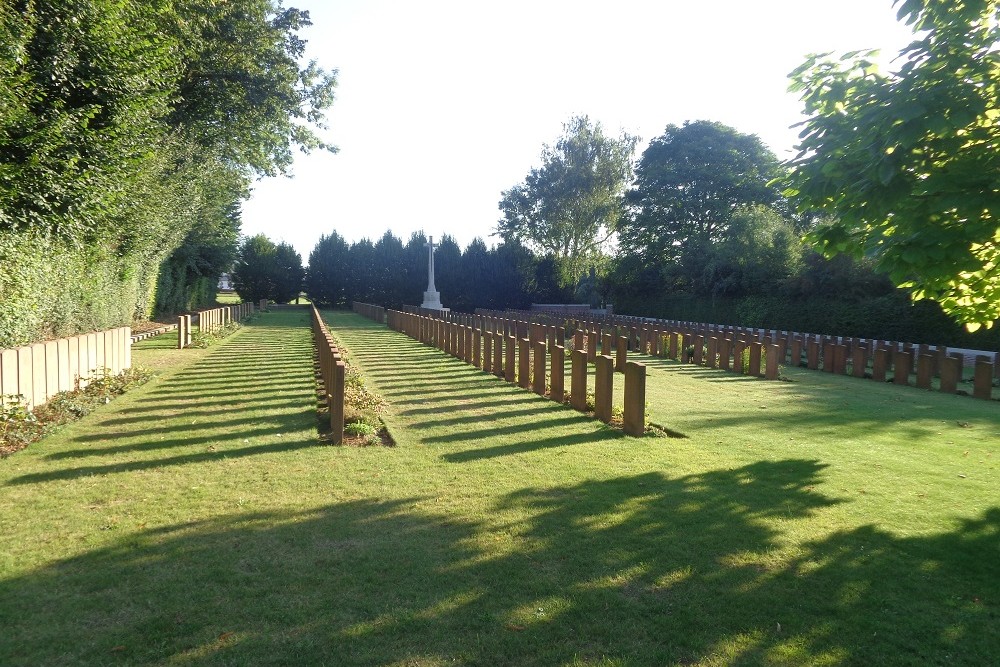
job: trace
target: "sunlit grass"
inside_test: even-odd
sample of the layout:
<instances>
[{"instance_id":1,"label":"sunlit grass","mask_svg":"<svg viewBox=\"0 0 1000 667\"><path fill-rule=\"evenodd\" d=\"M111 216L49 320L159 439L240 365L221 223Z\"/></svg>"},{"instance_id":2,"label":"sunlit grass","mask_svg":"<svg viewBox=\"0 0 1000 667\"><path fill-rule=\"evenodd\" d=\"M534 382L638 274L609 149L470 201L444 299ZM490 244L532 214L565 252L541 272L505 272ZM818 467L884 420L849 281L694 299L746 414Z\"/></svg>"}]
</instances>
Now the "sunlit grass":
<instances>
[{"instance_id":1,"label":"sunlit grass","mask_svg":"<svg viewBox=\"0 0 1000 667\"><path fill-rule=\"evenodd\" d=\"M1000 513L994 453L987 446L997 416L978 408L895 399L900 392L870 395L809 380L787 383L722 379L666 364L650 370L650 411L685 438L631 438L349 313L328 314L333 327L374 389L388 399L396 448L355 448L318 445L307 311L271 312L212 349L179 351L150 344L135 350L136 361L159 368L161 378L0 465L0 664L324 664L351 665L992 664L998 656ZM971 424L960 431L943 428L950 418ZM967 468L955 475L959 448Z\"/></svg>"}]
</instances>

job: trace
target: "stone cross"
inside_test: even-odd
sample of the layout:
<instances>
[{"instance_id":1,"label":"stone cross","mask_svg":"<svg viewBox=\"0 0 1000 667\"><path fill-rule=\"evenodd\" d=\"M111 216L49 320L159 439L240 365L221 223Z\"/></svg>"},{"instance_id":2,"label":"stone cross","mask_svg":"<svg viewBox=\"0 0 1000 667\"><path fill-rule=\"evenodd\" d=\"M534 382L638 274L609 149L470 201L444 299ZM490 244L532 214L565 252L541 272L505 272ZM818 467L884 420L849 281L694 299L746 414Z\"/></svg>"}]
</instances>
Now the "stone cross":
<instances>
[{"instance_id":1,"label":"stone cross","mask_svg":"<svg viewBox=\"0 0 1000 667\"><path fill-rule=\"evenodd\" d=\"M442 305L440 299L440 294L436 289L434 283L434 251L437 246L433 242L433 237L431 236L426 244L429 253L428 274L428 289L424 293L424 299L421 307L427 309L441 311L448 311Z\"/></svg>"},{"instance_id":2,"label":"stone cross","mask_svg":"<svg viewBox=\"0 0 1000 667\"><path fill-rule=\"evenodd\" d=\"M433 242L433 236L429 236L429 242L424 245L429 249L428 280L429 279L427 292L436 292L434 281L434 251L437 246Z\"/></svg>"}]
</instances>

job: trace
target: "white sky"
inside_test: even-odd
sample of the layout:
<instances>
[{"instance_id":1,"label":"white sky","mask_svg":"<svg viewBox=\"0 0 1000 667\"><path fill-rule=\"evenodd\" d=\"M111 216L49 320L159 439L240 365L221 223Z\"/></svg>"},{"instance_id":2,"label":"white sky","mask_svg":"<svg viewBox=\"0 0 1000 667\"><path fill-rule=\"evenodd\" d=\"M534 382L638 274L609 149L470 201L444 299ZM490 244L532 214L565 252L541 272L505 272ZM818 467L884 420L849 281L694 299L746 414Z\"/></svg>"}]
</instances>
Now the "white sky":
<instances>
[{"instance_id":1,"label":"white sky","mask_svg":"<svg viewBox=\"0 0 1000 667\"><path fill-rule=\"evenodd\" d=\"M538 166L542 143L553 143L572 114L587 114L613 135L623 129L642 138L636 156L669 124L701 119L721 121L743 132L756 134L781 158L791 157L797 131L788 127L802 119L798 97L787 91L788 75L809 53L881 47L886 63L910 40L909 30L896 20L891 0L604 0L286 0L284 4L309 10L314 25L305 32L309 56L326 69L339 69L339 85L326 136L341 149L338 154L299 155L291 178L264 179L243 208L243 233L292 243L305 260L321 234L335 230L350 242L366 237L376 240L388 228L405 241L418 228L436 237L451 233L463 247L477 235L492 246L501 192L522 181L532 166Z\"/></svg>"}]
</instances>

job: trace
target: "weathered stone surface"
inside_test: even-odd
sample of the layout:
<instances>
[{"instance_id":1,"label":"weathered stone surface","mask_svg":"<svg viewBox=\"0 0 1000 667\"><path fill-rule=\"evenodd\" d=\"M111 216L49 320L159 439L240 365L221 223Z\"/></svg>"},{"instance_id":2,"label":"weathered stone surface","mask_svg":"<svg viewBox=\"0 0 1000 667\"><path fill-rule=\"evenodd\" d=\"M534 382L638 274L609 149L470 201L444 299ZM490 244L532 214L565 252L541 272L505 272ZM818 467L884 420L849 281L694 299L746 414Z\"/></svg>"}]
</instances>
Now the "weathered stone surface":
<instances>
[{"instance_id":1,"label":"weathered stone surface","mask_svg":"<svg viewBox=\"0 0 1000 667\"><path fill-rule=\"evenodd\" d=\"M763 375L761 371L762 345L759 341L753 340L750 345L749 369L748 374L759 377Z\"/></svg>"},{"instance_id":2,"label":"weathered stone surface","mask_svg":"<svg viewBox=\"0 0 1000 667\"><path fill-rule=\"evenodd\" d=\"M512 335L508 335L505 340L506 349L506 353L504 369L504 377L507 382L512 383L516 382L516 351L517 339Z\"/></svg>"},{"instance_id":3,"label":"weathered stone surface","mask_svg":"<svg viewBox=\"0 0 1000 667\"><path fill-rule=\"evenodd\" d=\"M565 400L564 376L565 372L565 348L561 345L556 345L551 348L550 381L550 398L554 401L561 403Z\"/></svg>"},{"instance_id":4,"label":"weathered stone surface","mask_svg":"<svg viewBox=\"0 0 1000 667\"><path fill-rule=\"evenodd\" d=\"M612 357L607 355L601 355L596 358L595 379L595 416L600 420L607 423L611 421L612 413L613 385L614 361Z\"/></svg>"},{"instance_id":5,"label":"weathered stone surface","mask_svg":"<svg viewBox=\"0 0 1000 667\"><path fill-rule=\"evenodd\" d=\"M520 387L526 389L531 386L530 377L530 358L531 342L527 337L518 339L517 343L518 359L518 383Z\"/></svg>"},{"instance_id":6,"label":"weathered stone surface","mask_svg":"<svg viewBox=\"0 0 1000 667\"><path fill-rule=\"evenodd\" d=\"M973 385L973 396L976 398L989 400L992 396L993 365L991 361L986 359L982 360L977 360L974 368Z\"/></svg>"},{"instance_id":7,"label":"weathered stone surface","mask_svg":"<svg viewBox=\"0 0 1000 667\"><path fill-rule=\"evenodd\" d=\"M879 382L885 382L887 378L887 373L890 356L888 350L884 348L877 348L873 356L872 375L872 379Z\"/></svg>"},{"instance_id":8,"label":"weathered stone surface","mask_svg":"<svg viewBox=\"0 0 1000 667\"><path fill-rule=\"evenodd\" d=\"M628 435L641 436L645 433L645 409L646 401L645 397L646 369L645 365L634 362L627 362L624 373L625 375L623 417L623 428Z\"/></svg>"},{"instance_id":9,"label":"weathered stone surface","mask_svg":"<svg viewBox=\"0 0 1000 667\"><path fill-rule=\"evenodd\" d=\"M618 372L624 373L627 360L628 341L627 337L619 336L617 339L615 362L615 371Z\"/></svg>"},{"instance_id":10,"label":"weathered stone surface","mask_svg":"<svg viewBox=\"0 0 1000 667\"><path fill-rule=\"evenodd\" d=\"M934 356L929 353L920 354L917 363L917 370L916 387L923 389L931 390L931 383L934 361Z\"/></svg>"},{"instance_id":11,"label":"weathered stone surface","mask_svg":"<svg viewBox=\"0 0 1000 667\"><path fill-rule=\"evenodd\" d=\"M941 357L940 364L940 380L939 391L943 393L954 394L957 390L958 383L962 374L962 361L950 356Z\"/></svg>"},{"instance_id":12,"label":"weathered stone surface","mask_svg":"<svg viewBox=\"0 0 1000 667\"><path fill-rule=\"evenodd\" d=\"M867 345L856 343L852 351L852 375L857 378L863 378L865 375L867 363Z\"/></svg>"},{"instance_id":13,"label":"weathered stone surface","mask_svg":"<svg viewBox=\"0 0 1000 667\"><path fill-rule=\"evenodd\" d=\"M573 350L571 357L571 404L574 409L585 412L586 408L587 372L589 363L586 352L582 350Z\"/></svg>"},{"instance_id":14,"label":"weathered stone surface","mask_svg":"<svg viewBox=\"0 0 1000 667\"><path fill-rule=\"evenodd\" d=\"M532 389L537 395L544 395L546 388L546 378L547 344L544 339L534 343L533 352L533 366Z\"/></svg>"},{"instance_id":15,"label":"weathered stone surface","mask_svg":"<svg viewBox=\"0 0 1000 667\"><path fill-rule=\"evenodd\" d=\"M764 377L768 380L777 380L779 376L779 370L781 346L778 344L771 344L766 346L765 370Z\"/></svg>"},{"instance_id":16,"label":"weathered stone surface","mask_svg":"<svg viewBox=\"0 0 1000 667\"><path fill-rule=\"evenodd\" d=\"M819 342L814 339L810 339L807 343L807 368L811 370L818 370L819 366L820 346Z\"/></svg>"},{"instance_id":17,"label":"weathered stone surface","mask_svg":"<svg viewBox=\"0 0 1000 667\"><path fill-rule=\"evenodd\" d=\"M893 383L900 385L909 385L909 380L910 369L912 366L912 353L904 350L897 350L893 356L893 372L894 370Z\"/></svg>"}]
</instances>

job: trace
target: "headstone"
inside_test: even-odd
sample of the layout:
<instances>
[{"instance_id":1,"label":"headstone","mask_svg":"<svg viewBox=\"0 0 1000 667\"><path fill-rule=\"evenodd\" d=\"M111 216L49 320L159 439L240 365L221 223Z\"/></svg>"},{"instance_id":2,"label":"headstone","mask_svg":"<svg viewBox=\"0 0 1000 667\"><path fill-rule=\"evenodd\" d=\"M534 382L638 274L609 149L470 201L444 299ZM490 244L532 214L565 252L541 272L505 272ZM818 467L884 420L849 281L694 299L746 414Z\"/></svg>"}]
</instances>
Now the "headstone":
<instances>
[{"instance_id":1,"label":"headstone","mask_svg":"<svg viewBox=\"0 0 1000 667\"><path fill-rule=\"evenodd\" d=\"M820 346L818 341L810 338L807 344L807 368L811 370L818 370L819 366L819 360Z\"/></svg>"},{"instance_id":2,"label":"headstone","mask_svg":"<svg viewBox=\"0 0 1000 667\"><path fill-rule=\"evenodd\" d=\"M503 350L504 338L503 333L497 332L493 334L494 345L493 352L494 356L492 366L494 375L498 377L504 377L505 373L504 368L504 361Z\"/></svg>"},{"instance_id":3,"label":"headstone","mask_svg":"<svg viewBox=\"0 0 1000 667\"><path fill-rule=\"evenodd\" d=\"M917 364L917 370L916 387L923 389L931 390L931 381L933 369L934 356L927 352L919 356Z\"/></svg>"},{"instance_id":4,"label":"headstone","mask_svg":"<svg viewBox=\"0 0 1000 667\"><path fill-rule=\"evenodd\" d=\"M943 393L954 394L957 390L957 386L962 374L962 363L960 360L950 356L941 357L940 368L940 380L939 391Z\"/></svg>"},{"instance_id":5,"label":"headstone","mask_svg":"<svg viewBox=\"0 0 1000 667\"><path fill-rule=\"evenodd\" d=\"M719 368L727 372L730 368L731 344L729 337L723 337L718 340L719 352Z\"/></svg>"},{"instance_id":6,"label":"headstone","mask_svg":"<svg viewBox=\"0 0 1000 667\"><path fill-rule=\"evenodd\" d=\"M508 335L505 339L506 353L504 369L504 377L507 382L512 383L516 382L516 349L517 339L512 335Z\"/></svg>"},{"instance_id":7,"label":"headstone","mask_svg":"<svg viewBox=\"0 0 1000 667\"><path fill-rule=\"evenodd\" d=\"M865 375L867 363L867 345L859 343L856 343L852 353L852 376L859 378L863 378Z\"/></svg>"},{"instance_id":8,"label":"headstone","mask_svg":"<svg viewBox=\"0 0 1000 667\"><path fill-rule=\"evenodd\" d=\"M550 375L550 398L558 403L562 403L565 398L564 376L565 372L565 347L561 345L554 345L551 350Z\"/></svg>"},{"instance_id":9,"label":"headstone","mask_svg":"<svg viewBox=\"0 0 1000 667\"><path fill-rule=\"evenodd\" d=\"M606 423L611 421L612 413L613 385L614 362L613 358L607 355L601 355L596 358L595 379L595 416L600 420Z\"/></svg>"},{"instance_id":10,"label":"headstone","mask_svg":"<svg viewBox=\"0 0 1000 667\"><path fill-rule=\"evenodd\" d=\"M758 341L755 340L750 343L750 353L748 374L750 375L759 377L763 375L761 371L762 349L762 344Z\"/></svg>"},{"instance_id":11,"label":"headstone","mask_svg":"<svg viewBox=\"0 0 1000 667\"><path fill-rule=\"evenodd\" d=\"M586 352L588 363L594 363L597 355L597 347L598 335L597 331L592 330L587 332Z\"/></svg>"},{"instance_id":12,"label":"headstone","mask_svg":"<svg viewBox=\"0 0 1000 667\"><path fill-rule=\"evenodd\" d=\"M889 360L889 350L880 347L876 349L873 356L872 373L872 379L878 382L885 382L886 378Z\"/></svg>"},{"instance_id":13,"label":"headstone","mask_svg":"<svg viewBox=\"0 0 1000 667\"><path fill-rule=\"evenodd\" d=\"M623 428L628 435L641 436L645 433L645 409L646 405L645 392L646 369L645 365L634 362L627 362L625 369L624 401L623 412Z\"/></svg>"},{"instance_id":14,"label":"headstone","mask_svg":"<svg viewBox=\"0 0 1000 667\"><path fill-rule=\"evenodd\" d=\"M547 346L545 340L541 340L534 343L533 354L533 367L532 388L535 393L544 397L546 386L546 360L547 355L546 350Z\"/></svg>"},{"instance_id":15,"label":"headstone","mask_svg":"<svg viewBox=\"0 0 1000 667\"><path fill-rule=\"evenodd\" d=\"M615 359L615 371L624 373L627 361L628 339L621 335L617 340L616 354Z\"/></svg>"},{"instance_id":16,"label":"headstone","mask_svg":"<svg viewBox=\"0 0 1000 667\"><path fill-rule=\"evenodd\" d=\"M708 340L707 346L708 354L706 362L706 366L713 369L717 367L717 363L719 340L717 336L711 336Z\"/></svg>"},{"instance_id":17,"label":"headstone","mask_svg":"<svg viewBox=\"0 0 1000 667\"><path fill-rule=\"evenodd\" d=\"M571 357L571 404L573 408L584 413L587 407L586 403L587 377L588 366L587 353L582 350L573 350Z\"/></svg>"},{"instance_id":18,"label":"headstone","mask_svg":"<svg viewBox=\"0 0 1000 667\"><path fill-rule=\"evenodd\" d=\"M904 350L897 350L893 356L893 367L894 375L893 380L894 384L905 385L909 385L909 372L912 365L912 353Z\"/></svg>"},{"instance_id":19,"label":"headstone","mask_svg":"<svg viewBox=\"0 0 1000 667\"><path fill-rule=\"evenodd\" d=\"M765 373L765 379L770 380L778 380L779 374L779 363L781 346L778 344L771 344L766 346Z\"/></svg>"},{"instance_id":20,"label":"headstone","mask_svg":"<svg viewBox=\"0 0 1000 667\"><path fill-rule=\"evenodd\" d=\"M488 373L492 372L493 346L493 339L494 333L487 331L483 334L484 352L482 362L482 370Z\"/></svg>"},{"instance_id":21,"label":"headstone","mask_svg":"<svg viewBox=\"0 0 1000 667\"><path fill-rule=\"evenodd\" d=\"M976 360L973 381L973 397L980 399L990 400L992 396L993 364L988 360Z\"/></svg>"},{"instance_id":22,"label":"headstone","mask_svg":"<svg viewBox=\"0 0 1000 667\"><path fill-rule=\"evenodd\" d=\"M530 359L531 341L526 337L518 339L517 345L518 349L518 383L520 387L526 389L531 386L530 375Z\"/></svg>"}]
</instances>

